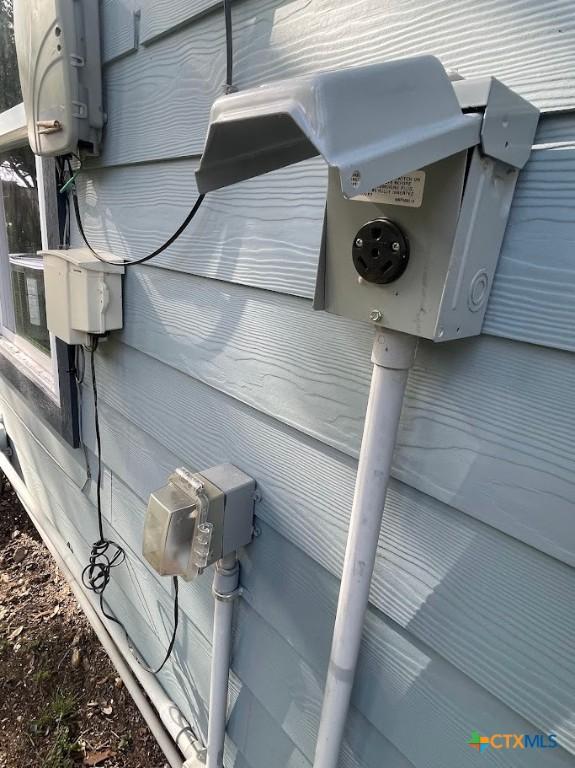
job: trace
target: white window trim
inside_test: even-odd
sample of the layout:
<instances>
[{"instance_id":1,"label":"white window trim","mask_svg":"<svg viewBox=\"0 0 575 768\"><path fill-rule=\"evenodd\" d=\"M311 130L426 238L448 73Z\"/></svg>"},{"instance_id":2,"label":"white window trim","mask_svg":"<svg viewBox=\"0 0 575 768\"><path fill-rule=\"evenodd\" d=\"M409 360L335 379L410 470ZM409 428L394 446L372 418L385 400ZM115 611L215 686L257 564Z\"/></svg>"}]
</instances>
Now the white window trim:
<instances>
[{"instance_id":1,"label":"white window trim","mask_svg":"<svg viewBox=\"0 0 575 768\"><path fill-rule=\"evenodd\" d=\"M27 127L24 104L20 103L14 107L1 113L0 114L0 150L4 151L19 146L26 145L28 141Z\"/></svg>"},{"instance_id":2,"label":"white window trim","mask_svg":"<svg viewBox=\"0 0 575 768\"><path fill-rule=\"evenodd\" d=\"M59 405L59 380L54 335L50 334L52 356L44 353L12 330L15 326L9 261L6 257L8 250L4 209L0 199L0 352L25 373L33 382L39 386ZM0 151L28 145L28 138L24 105L22 103L0 114ZM47 167L52 168L53 161L36 156L36 167L38 191L41 238L42 248L49 249L50 237L50 216L57 215L55 199L53 207L48 203L45 192L48 186L46 172Z\"/></svg>"}]
</instances>

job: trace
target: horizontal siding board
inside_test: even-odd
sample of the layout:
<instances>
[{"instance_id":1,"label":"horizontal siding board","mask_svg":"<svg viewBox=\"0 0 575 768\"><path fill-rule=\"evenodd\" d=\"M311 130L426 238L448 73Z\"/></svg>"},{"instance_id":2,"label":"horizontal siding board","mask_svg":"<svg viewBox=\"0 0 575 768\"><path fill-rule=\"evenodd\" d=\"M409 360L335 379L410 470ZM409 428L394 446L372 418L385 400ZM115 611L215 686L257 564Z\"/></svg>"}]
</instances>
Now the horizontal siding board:
<instances>
[{"instance_id":1,"label":"horizontal siding board","mask_svg":"<svg viewBox=\"0 0 575 768\"><path fill-rule=\"evenodd\" d=\"M103 63L110 63L137 49L137 25L138 21L136 13L138 3L134 0L102 0L100 8L101 18L101 36L102 58Z\"/></svg>"},{"instance_id":2,"label":"horizontal siding board","mask_svg":"<svg viewBox=\"0 0 575 768\"><path fill-rule=\"evenodd\" d=\"M373 332L370 326L314 311L308 301L299 299L154 269L136 268L128 270L125 288L125 325L121 338L127 344L263 412L353 456L358 454L371 372L370 356Z\"/></svg>"},{"instance_id":3,"label":"horizontal siding board","mask_svg":"<svg viewBox=\"0 0 575 768\"><path fill-rule=\"evenodd\" d=\"M575 707L573 671L569 666L571 628L566 622L575 593L575 577L571 569L401 484L393 483L389 494L371 595L374 605L538 727L558 729L563 743L571 746L573 731L569 723ZM105 456L112 469L123 467L123 458L147 443L139 471L127 481L135 483L140 496L145 499L150 489L164 482L168 471L182 462L195 469L230 460L257 478L263 496L257 510L258 516L335 576L340 573L356 465L345 457L164 367L142 356L123 348L107 360L99 359ZM134 433L135 443L131 445L125 419L131 419L146 435ZM526 606L546 615L546 621L535 624ZM161 476L157 466L170 462ZM155 402L153 411L146 409L144 402ZM252 550L266 545L258 539ZM509 647L516 649L510 660ZM89 445L94 435L86 434Z\"/></svg>"},{"instance_id":4,"label":"horizontal siding board","mask_svg":"<svg viewBox=\"0 0 575 768\"><path fill-rule=\"evenodd\" d=\"M173 270L193 273L215 279L300 295L310 295L314 283L321 237L322 216L325 204L325 167L321 160L316 159L208 195L186 232L163 254L154 259L154 264ZM178 228L195 202L197 194L194 175L198 161L185 160L176 162L96 171L80 178L79 185L83 224L90 243L121 258L134 259L149 253ZM81 241L76 231L75 242L80 245ZM238 207L238 195L242 202Z\"/></svg>"},{"instance_id":5,"label":"horizontal siding board","mask_svg":"<svg viewBox=\"0 0 575 768\"><path fill-rule=\"evenodd\" d=\"M414 642L390 623L381 623L381 617L368 613L357 675L354 700L360 703L374 725L388 735L414 765L429 768L442 768L446 765L473 766L477 762L466 743L473 726L488 732L497 719L513 729L529 731L532 726L519 718L480 687L471 685L468 679L436 655ZM310 744L314 742L323 678L323 666L318 670L308 667L295 652L278 655L280 636L272 631L266 633L250 622L245 622L240 650L236 654L236 661L244 670L248 666L259 679L262 696L269 686L280 691L283 698L284 721L290 722L294 715L294 698L303 698L313 708L308 715ZM558 764L570 765L570 758L563 750L555 754ZM499 764L513 766L516 760L507 754ZM532 755L527 760L534 766L538 766L539 757ZM476 720L482 721L478 727L470 724ZM329 644L322 655L327 658ZM324 620L325 614L316 615Z\"/></svg>"},{"instance_id":6,"label":"horizontal siding board","mask_svg":"<svg viewBox=\"0 0 575 768\"><path fill-rule=\"evenodd\" d=\"M136 54L125 57L107 67L104 92L108 118L102 152L98 162L105 165L113 165L196 155L202 151L204 133L211 104L221 92L221 85L224 81L225 51L223 40L223 27L218 19L210 15L190 28L169 37L148 48L140 47ZM236 33L236 44L240 44L240 36Z\"/></svg>"},{"instance_id":7,"label":"horizontal siding board","mask_svg":"<svg viewBox=\"0 0 575 768\"><path fill-rule=\"evenodd\" d=\"M11 408L17 412L18 416L30 433L30 437L42 445L49 452L64 474L78 487L82 487L87 479L85 459L81 448L73 449L69 443L51 428L48 424L38 417L31 404L2 378L0 392L1 397ZM11 415L5 416L4 411L0 405L0 414L3 420Z\"/></svg>"},{"instance_id":8,"label":"horizontal siding board","mask_svg":"<svg viewBox=\"0 0 575 768\"><path fill-rule=\"evenodd\" d=\"M569 111L555 114L551 113L542 114L540 117L534 142L536 148L545 148L567 146L573 147L575 143L575 116L572 109Z\"/></svg>"},{"instance_id":9,"label":"horizontal siding board","mask_svg":"<svg viewBox=\"0 0 575 768\"><path fill-rule=\"evenodd\" d=\"M223 0L172 0L168 3L160 3L155 0L142 0L142 19L140 37L142 44L147 45L161 37L185 25L197 20L210 11L223 6Z\"/></svg>"},{"instance_id":10,"label":"horizontal siding board","mask_svg":"<svg viewBox=\"0 0 575 768\"><path fill-rule=\"evenodd\" d=\"M571 630L564 624L575 585L572 570L552 565L557 577L543 574L553 561L543 557L533 558L530 548L517 546L489 529L459 516L412 501L412 509L394 490L386 508L371 600L413 636L424 641L427 649L435 648L499 698L535 715L538 728L562 731L571 748L573 694L568 683L560 694L554 687L564 674L571 680L573 672L570 658ZM242 582L250 602L313 666L323 660L322 649L329 648L334 615L336 582L330 574L319 572L311 559L262 523L262 533L255 545L247 549L243 558ZM545 615L559 593L563 601L550 620L554 627L545 640L539 636L539 627L533 627L532 617ZM356 684L356 705L365 712L361 703L362 691L372 702L368 673ZM298 616L330 616L325 623L311 620L298 623ZM563 702L561 715L556 714L557 695ZM530 691L520 690L528 679Z\"/></svg>"},{"instance_id":11,"label":"horizontal siding board","mask_svg":"<svg viewBox=\"0 0 575 768\"><path fill-rule=\"evenodd\" d=\"M572 320L575 309L575 115L565 121L569 129L568 139L563 133L558 136L553 135L555 126L564 129L563 121L552 121L542 137L551 141L535 151L519 179L485 321L484 331L492 334L568 350L575 351L575 325Z\"/></svg>"},{"instance_id":12,"label":"horizontal siding board","mask_svg":"<svg viewBox=\"0 0 575 768\"><path fill-rule=\"evenodd\" d=\"M388 734L414 765L429 768L442 768L446 765L471 766L477 764L466 743L470 729L477 726L488 733L497 720L519 730L527 730L531 727L478 686L471 686L466 678L437 656L415 643L391 624L381 623L380 618L368 613L359 665L354 699L367 710L374 725ZM256 657L249 653L249 643L245 642L245 664L260 665L261 686L281 686L283 680L290 679L292 691L302 688L302 697L319 699L322 676L302 663L296 654L283 656L281 666L274 662L276 634L269 638L260 632L257 638L252 638L264 652ZM570 757L564 751L556 753L557 764L570 765ZM284 690L285 708L290 715L290 690ZM514 758L506 754L499 765L515 765ZM534 766L538 766L539 757L531 756L527 759ZM470 725L476 720L482 721L479 726ZM317 721L318 712L310 717ZM248 633L252 627L245 625Z\"/></svg>"},{"instance_id":13,"label":"horizontal siding board","mask_svg":"<svg viewBox=\"0 0 575 768\"><path fill-rule=\"evenodd\" d=\"M575 24L570 0L549 0L537 5L530 0L516 0L503 4L496 0L486 2L430 0L423 7L418 0L383 5L379 0L356 0L343 4L338 0L310 1L252 0L234 5L235 80L240 88L321 70L369 64L419 54L437 54L447 68L458 70L465 77L494 75L545 110L563 110L575 107ZM201 152L211 103L220 94L225 75L225 37L222 13L200 17L197 22L108 67L106 95L109 120L103 162L115 164L188 155ZM169 114L169 132L165 125Z\"/></svg>"},{"instance_id":14,"label":"horizontal siding board","mask_svg":"<svg viewBox=\"0 0 575 768\"><path fill-rule=\"evenodd\" d=\"M455 342L437 349L429 344L421 346L416 363L410 375L394 468L395 477L572 565L575 555L573 450L571 421L574 415L569 405L575 374L570 353L481 338L467 342Z\"/></svg>"},{"instance_id":15,"label":"horizontal siding board","mask_svg":"<svg viewBox=\"0 0 575 768\"><path fill-rule=\"evenodd\" d=\"M11 439L13 448L22 468L23 477L27 485L36 489L36 497L42 505L45 485L59 482L63 478L84 492L82 510L76 511L89 519L91 507L96 501L96 465L94 455L89 455L92 477L87 478L83 455L78 450L74 450L58 435L37 417L24 399L14 389L3 382L0 400L0 410L3 422ZM102 512L105 518L109 520L111 515L111 473L107 468L103 468L102 477ZM46 476L43 466L37 464L38 458L45 454L50 455L52 464L57 468L57 472L52 472ZM93 533L96 539L97 533L95 526Z\"/></svg>"},{"instance_id":16,"label":"horizontal siding board","mask_svg":"<svg viewBox=\"0 0 575 768\"><path fill-rule=\"evenodd\" d=\"M153 265L206 277L309 298L313 296L324 212L326 175L324 162L318 158L209 194L192 225L167 252L154 259ZM571 321L575 308L575 260L573 256L575 228L575 115L545 118L540 125L535 152L519 180L484 326L485 333L575 351L575 324ZM93 171L81 177L79 184L83 220L90 242L122 258L134 259L151 251L177 229L196 199L195 178L196 160L187 159L168 163ZM74 242L81 243L77 232Z\"/></svg>"},{"instance_id":17,"label":"horizontal siding board","mask_svg":"<svg viewBox=\"0 0 575 768\"><path fill-rule=\"evenodd\" d=\"M556 557L575 565L575 483L571 469L575 457L570 436L575 430L575 417L569 404L575 383L570 353L486 337L443 345L422 343L408 385L393 474L409 484ZM127 273L124 341L137 349L269 415L354 457L358 455L371 372L370 352L372 331L369 326L314 312L304 300L204 280L147 268Z\"/></svg>"}]
</instances>

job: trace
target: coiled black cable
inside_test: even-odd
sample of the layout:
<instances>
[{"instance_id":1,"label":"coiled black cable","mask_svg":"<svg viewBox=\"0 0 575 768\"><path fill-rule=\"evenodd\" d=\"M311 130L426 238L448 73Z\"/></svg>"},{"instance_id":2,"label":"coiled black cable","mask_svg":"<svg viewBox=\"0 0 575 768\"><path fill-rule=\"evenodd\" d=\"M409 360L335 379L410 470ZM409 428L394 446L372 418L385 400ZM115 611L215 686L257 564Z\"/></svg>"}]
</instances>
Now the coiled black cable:
<instances>
[{"instance_id":1,"label":"coiled black cable","mask_svg":"<svg viewBox=\"0 0 575 768\"><path fill-rule=\"evenodd\" d=\"M82 581L86 589L98 595L102 615L122 628L131 652L142 667L152 674L158 674L167 662L174 648L179 620L179 597L177 576L173 576L174 596L174 610L172 635L165 655L159 666L155 668L149 667L143 660L133 645L124 625L119 619L105 609L104 594L110 581L112 569L121 565L126 561L126 555L124 549L114 541L106 538L104 531L101 497L102 456L100 427L98 405L98 394L95 363L95 355L98 345L98 337L93 337L89 348L94 408L94 419L97 455L97 515L99 539L92 545L89 561L82 573Z\"/></svg>"}]
</instances>

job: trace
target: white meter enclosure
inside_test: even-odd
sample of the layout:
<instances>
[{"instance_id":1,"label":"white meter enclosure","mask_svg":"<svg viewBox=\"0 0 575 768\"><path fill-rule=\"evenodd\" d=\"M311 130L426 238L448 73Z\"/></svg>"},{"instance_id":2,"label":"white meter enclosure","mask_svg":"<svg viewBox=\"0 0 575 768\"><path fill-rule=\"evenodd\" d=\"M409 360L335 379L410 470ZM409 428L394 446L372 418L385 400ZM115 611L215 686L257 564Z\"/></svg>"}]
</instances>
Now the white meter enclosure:
<instances>
[{"instance_id":1,"label":"white meter enclosure","mask_svg":"<svg viewBox=\"0 0 575 768\"><path fill-rule=\"evenodd\" d=\"M18 64L30 145L35 154L43 156L57 156L79 151L98 155L104 118L102 103L101 68L98 0L14 0L14 25Z\"/></svg>"},{"instance_id":2,"label":"white meter enclosure","mask_svg":"<svg viewBox=\"0 0 575 768\"><path fill-rule=\"evenodd\" d=\"M219 98L214 104L204 152L197 174L198 189L204 192L321 154L329 166L326 213L314 308L437 341L480 334L519 169L529 158L539 111L494 78L451 82L441 63L435 57L425 56L288 80Z\"/></svg>"},{"instance_id":3,"label":"white meter enclosure","mask_svg":"<svg viewBox=\"0 0 575 768\"><path fill-rule=\"evenodd\" d=\"M125 267L105 262L96 258L88 248L75 248L64 250L50 250L40 252L44 259L44 276L47 324L50 331L56 336L68 344L87 344L89 334L101 335L113 330L122 329L122 276Z\"/></svg>"}]
</instances>

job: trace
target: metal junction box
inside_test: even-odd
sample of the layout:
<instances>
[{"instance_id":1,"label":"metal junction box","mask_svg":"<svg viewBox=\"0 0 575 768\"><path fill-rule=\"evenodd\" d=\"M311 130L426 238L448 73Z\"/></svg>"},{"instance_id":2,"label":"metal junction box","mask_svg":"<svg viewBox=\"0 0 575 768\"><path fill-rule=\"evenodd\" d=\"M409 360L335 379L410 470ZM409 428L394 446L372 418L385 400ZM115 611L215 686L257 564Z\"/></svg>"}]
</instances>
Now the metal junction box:
<instances>
[{"instance_id":1,"label":"metal junction box","mask_svg":"<svg viewBox=\"0 0 575 768\"><path fill-rule=\"evenodd\" d=\"M337 171L330 169L324 235L316 285L315 308L358 320L368 320L385 327L437 341L444 341L480 333L518 173L517 169L482 155L477 147L453 155L386 184L366 195L350 200L342 194ZM401 271L396 278L392 271L397 262ZM379 282L388 272L390 282Z\"/></svg>"},{"instance_id":2,"label":"metal junction box","mask_svg":"<svg viewBox=\"0 0 575 768\"><path fill-rule=\"evenodd\" d=\"M47 325L49 330L56 336L69 344L83 344L88 342L88 334L102 335L112 330L122 329L122 276L125 267L98 260L88 248L73 248L65 250L48 250L39 253L44 257L44 277Z\"/></svg>"},{"instance_id":3,"label":"metal junction box","mask_svg":"<svg viewBox=\"0 0 575 768\"><path fill-rule=\"evenodd\" d=\"M324 232L315 292L314 308L438 341L480 334L518 174L529 157L538 120L538 110L494 78L451 81L440 62L430 55L352 69L321 73L279 82L219 98L214 104L204 151L196 176L199 192L207 192L320 154L328 162L329 174Z\"/></svg>"},{"instance_id":4,"label":"metal junction box","mask_svg":"<svg viewBox=\"0 0 575 768\"><path fill-rule=\"evenodd\" d=\"M255 481L232 464L217 466L194 474L184 468L177 469L169 478L167 484L150 495L144 528L143 555L153 568L161 575L180 575L187 580L191 580L209 565L250 542L253 535L253 517Z\"/></svg>"}]
</instances>

